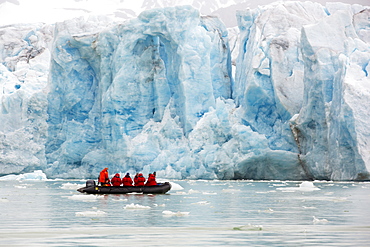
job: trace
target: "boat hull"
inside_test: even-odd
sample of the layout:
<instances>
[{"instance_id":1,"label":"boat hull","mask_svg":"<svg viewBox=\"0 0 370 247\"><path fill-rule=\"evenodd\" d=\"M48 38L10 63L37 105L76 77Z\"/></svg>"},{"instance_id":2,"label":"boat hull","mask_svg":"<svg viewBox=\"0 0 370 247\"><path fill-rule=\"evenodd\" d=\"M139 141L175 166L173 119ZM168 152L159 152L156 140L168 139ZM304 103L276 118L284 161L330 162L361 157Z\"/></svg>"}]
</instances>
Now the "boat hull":
<instances>
[{"instance_id":1,"label":"boat hull","mask_svg":"<svg viewBox=\"0 0 370 247\"><path fill-rule=\"evenodd\" d=\"M164 194L170 190L171 189L171 185L169 182L165 182L154 186L87 186L76 190L82 193L93 194L123 194L132 193L153 194Z\"/></svg>"}]
</instances>

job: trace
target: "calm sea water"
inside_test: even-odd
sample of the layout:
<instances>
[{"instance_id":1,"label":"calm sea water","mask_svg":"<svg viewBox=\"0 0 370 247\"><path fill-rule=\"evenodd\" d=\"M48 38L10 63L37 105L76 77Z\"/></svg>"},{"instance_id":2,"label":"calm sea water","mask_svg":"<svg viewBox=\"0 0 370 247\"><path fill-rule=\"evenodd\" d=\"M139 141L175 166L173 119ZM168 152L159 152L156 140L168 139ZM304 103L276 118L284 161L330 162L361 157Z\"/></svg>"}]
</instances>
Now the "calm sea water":
<instances>
[{"instance_id":1,"label":"calm sea water","mask_svg":"<svg viewBox=\"0 0 370 247\"><path fill-rule=\"evenodd\" d=\"M7 246L370 246L370 183L352 183L318 182L304 186L299 182L266 181L262 182L240 181L173 181L173 190L164 195L105 195L97 196L80 194L76 189L84 186L84 181L68 180L12 181L0 181L0 246Z\"/></svg>"}]
</instances>

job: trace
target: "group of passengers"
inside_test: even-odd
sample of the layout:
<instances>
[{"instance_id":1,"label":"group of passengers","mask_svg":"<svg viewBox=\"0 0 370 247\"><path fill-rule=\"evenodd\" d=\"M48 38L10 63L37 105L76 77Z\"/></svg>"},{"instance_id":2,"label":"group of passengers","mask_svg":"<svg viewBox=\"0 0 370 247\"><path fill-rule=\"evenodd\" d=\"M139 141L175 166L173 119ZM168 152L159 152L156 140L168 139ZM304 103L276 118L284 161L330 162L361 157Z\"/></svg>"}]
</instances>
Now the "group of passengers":
<instances>
[{"instance_id":1,"label":"group of passengers","mask_svg":"<svg viewBox=\"0 0 370 247\"><path fill-rule=\"evenodd\" d=\"M116 173L112 179L109 179L108 168L104 168L100 173L98 181L101 185L102 186L122 186L120 185L127 186L152 186L157 185L156 178L156 172L152 173L150 173L147 180L145 178L142 173L137 173L134 178L134 180L132 180L129 173L125 173L127 174L121 179L119 173Z\"/></svg>"}]
</instances>

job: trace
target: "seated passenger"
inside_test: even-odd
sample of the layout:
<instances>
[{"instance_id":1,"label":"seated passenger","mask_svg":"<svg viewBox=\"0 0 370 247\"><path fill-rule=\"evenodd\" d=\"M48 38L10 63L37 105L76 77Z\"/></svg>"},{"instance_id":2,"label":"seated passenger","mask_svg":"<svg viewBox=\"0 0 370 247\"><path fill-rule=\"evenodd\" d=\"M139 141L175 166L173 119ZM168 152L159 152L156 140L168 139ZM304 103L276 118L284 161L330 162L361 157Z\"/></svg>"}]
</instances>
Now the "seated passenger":
<instances>
[{"instance_id":1,"label":"seated passenger","mask_svg":"<svg viewBox=\"0 0 370 247\"><path fill-rule=\"evenodd\" d=\"M120 186L122 182L120 177L119 173L116 173L115 175L111 180L112 185L115 186Z\"/></svg>"},{"instance_id":2,"label":"seated passenger","mask_svg":"<svg viewBox=\"0 0 370 247\"><path fill-rule=\"evenodd\" d=\"M122 178L122 182L123 186L133 186L133 182L131 178L129 173L128 172L125 176L125 177Z\"/></svg>"},{"instance_id":3,"label":"seated passenger","mask_svg":"<svg viewBox=\"0 0 370 247\"><path fill-rule=\"evenodd\" d=\"M149 174L147 181L145 185L146 186L152 186L157 185L156 179L154 174Z\"/></svg>"},{"instance_id":4,"label":"seated passenger","mask_svg":"<svg viewBox=\"0 0 370 247\"><path fill-rule=\"evenodd\" d=\"M135 182L135 186L144 186L145 184L146 179L143 177L142 173L139 173L137 178Z\"/></svg>"}]
</instances>

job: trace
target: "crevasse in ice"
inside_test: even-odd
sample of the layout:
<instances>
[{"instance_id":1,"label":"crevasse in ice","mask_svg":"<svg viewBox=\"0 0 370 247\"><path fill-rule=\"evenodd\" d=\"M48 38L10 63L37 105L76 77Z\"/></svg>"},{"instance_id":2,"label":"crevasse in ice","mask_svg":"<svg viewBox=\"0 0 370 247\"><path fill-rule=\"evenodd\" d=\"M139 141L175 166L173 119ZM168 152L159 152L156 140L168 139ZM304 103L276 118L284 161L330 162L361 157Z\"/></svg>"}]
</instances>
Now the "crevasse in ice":
<instances>
[{"instance_id":1,"label":"crevasse in ice","mask_svg":"<svg viewBox=\"0 0 370 247\"><path fill-rule=\"evenodd\" d=\"M0 148L3 154L0 158L0 173L7 174L41 169L50 177L95 177L103 167L109 167L112 172L157 172L157 176L170 178L241 179L326 179L344 180L369 179L370 159L370 131L365 127L370 120L367 107L370 103L369 52L370 33L369 10L359 5L329 4L324 7L315 3L288 2L268 5L251 10L239 10L237 16L239 26L237 59L232 62L227 29L217 17L200 16L198 11L188 6L150 10L142 13L138 18L119 24L100 19L91 20L77 19L55 24L54 32L46 25L3 27L0 70L1 104Z\"/></svg>"}]
</instances>

